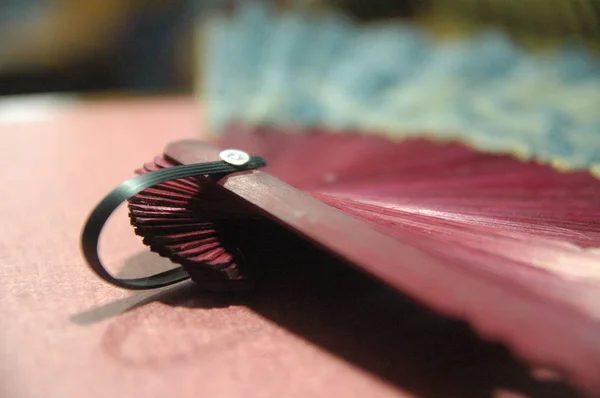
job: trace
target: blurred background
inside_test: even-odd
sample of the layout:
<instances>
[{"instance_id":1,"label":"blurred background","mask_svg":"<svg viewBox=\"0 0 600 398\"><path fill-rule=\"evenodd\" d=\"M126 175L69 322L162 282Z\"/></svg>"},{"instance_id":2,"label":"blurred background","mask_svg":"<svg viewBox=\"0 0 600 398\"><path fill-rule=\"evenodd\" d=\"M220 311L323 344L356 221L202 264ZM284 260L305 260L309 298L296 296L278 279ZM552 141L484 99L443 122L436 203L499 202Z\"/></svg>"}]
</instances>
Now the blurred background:
<instances>
[{"instance_id":1,"label":"blurred background","mask_svg":"<svg viewBox=\"0 0 600 398\"><path fill-rule=\"evenodd\" d=\"M151 0L122 1L118 0L0 0L0 95L51 92L119 92L123 91L146 92L173 92L188 91L191 86L191 28L196 9L210 7L210 1L175 0L171 1Z\"/></svg>"},{"instance_id":2,"label":"blurred background","mask_svg":"<svg viewBox=\"0 0 600 398\"><path fill-rule=\"evenodd\" d=\"M0 0L0 95L58 92L101 93L187 93L193 90L198 52L194 43L199 19L217 9L224 10L234 5L231 0ZM429 0L425 1L411 0L305 0L280 2L284 6L320 8L325 7L341 8L349 15L361 20L384 19L395 17L412 19L441 30L451 30L459 26L463 30L479 24L500 26L525 40L537 40L572 39L596 45L600 36L600 0Z\"/></svg>"}]
</instances>

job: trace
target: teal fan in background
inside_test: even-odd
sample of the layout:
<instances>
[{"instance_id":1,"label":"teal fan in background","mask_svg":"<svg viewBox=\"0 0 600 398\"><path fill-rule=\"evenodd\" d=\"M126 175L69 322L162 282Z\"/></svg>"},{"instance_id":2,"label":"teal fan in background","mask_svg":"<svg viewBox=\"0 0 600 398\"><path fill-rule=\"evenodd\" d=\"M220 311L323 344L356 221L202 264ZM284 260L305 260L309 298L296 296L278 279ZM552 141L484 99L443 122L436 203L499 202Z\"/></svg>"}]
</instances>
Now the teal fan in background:
<instances>
[{"instance_id":1,"label":"teal fan in background","mask_svg":"<svg viewBox=\"0 0 600 398\"><path fill-rule=\"evenodd\" d=\"M600 166L600 60L579 42L565 42L552 49L533 51L516 44L504 31L487 29L465 38L440 38L418 25L405 20L360 24L338 12L287 11L280 12L262 2L246 2L232 16L209 18L205 36L202 94L211 128L215 133L232 121L253 125L273 125L298 128L324 127L338 131L369 132L397 139L425 136L443 140L457 140L483 151L510 154L551 164L561 169L589 169L598 174Z\"/></svg>"}]
</instances>

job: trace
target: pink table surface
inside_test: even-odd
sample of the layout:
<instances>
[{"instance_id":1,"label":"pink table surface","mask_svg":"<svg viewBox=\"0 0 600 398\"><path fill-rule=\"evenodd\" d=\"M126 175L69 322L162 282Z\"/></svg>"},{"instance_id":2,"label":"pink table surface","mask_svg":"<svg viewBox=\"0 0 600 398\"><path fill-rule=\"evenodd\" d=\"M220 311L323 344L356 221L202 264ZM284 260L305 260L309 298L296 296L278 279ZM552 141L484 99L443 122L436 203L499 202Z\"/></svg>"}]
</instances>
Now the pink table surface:
<instances>
[{"instance_id":1,"label":"pink table surface","mask_svg":"<svg viewBox=\"0 0 600 398\"><path fill-rule=\"evenodd\" d=\"M121 181L131 176L133 170L159 153L168 141L201 136L200 108L189 98L77 102L58 107L19 104L6 116L0 103L0 135L3 144L0 172L2 195L0 238L0 397L390 397L577 396L567 387L548 378L543 372L533 373L498 346L478 340L464 325L436 316L386 289L343 289L324 281L322 286L306 288L301 282L245 298L205 294L187 283L161 291L131 293L103 283L86 268L79 249L79 236L84 220L98 200ZM109 224L101 245L105 262L130 272L161 265L161 260L146 252L129 225L124 208Z\"/></svg>"}]
</instances>

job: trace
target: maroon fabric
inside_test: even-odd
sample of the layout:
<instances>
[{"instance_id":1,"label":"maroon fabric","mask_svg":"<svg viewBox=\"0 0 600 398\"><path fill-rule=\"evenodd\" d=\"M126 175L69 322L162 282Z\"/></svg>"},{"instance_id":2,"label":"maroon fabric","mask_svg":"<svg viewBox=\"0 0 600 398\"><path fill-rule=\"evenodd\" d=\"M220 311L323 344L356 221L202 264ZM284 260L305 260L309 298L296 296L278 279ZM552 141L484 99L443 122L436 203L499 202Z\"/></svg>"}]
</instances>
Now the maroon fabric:
<instances>
[{"instance_id":1,"label":"maroon fabric","mask_svg":"<svg viewBox=\"0 0 600 398\"><path fill-rule=\"evenodd\" d=\"M562 174L548 167L519 161L510 157L480 154L456 144L437 144L422 139L397 143L373 136L326 134L289 134L273 131L244 131L234 127L220 142L223 147L238 147L261 155L270 160L267 171L309 192L321 201L367 223L356 223L263 172L248 173L228 178L223 185L259 207L275 219L398 289L442 312L468 321L485 337L502 341L531 363L560 370L574 382L591 392L600 392L597 375L600 368L600 256L594 248L600 246L600 207L597 198L600 182L587 173ZM207 152L201 143L185 142L168 146L166 154L181 162L194 162L197 154ZM266 238L262 245L267 246L272 243Z\"/></svg>"}]
</instances>

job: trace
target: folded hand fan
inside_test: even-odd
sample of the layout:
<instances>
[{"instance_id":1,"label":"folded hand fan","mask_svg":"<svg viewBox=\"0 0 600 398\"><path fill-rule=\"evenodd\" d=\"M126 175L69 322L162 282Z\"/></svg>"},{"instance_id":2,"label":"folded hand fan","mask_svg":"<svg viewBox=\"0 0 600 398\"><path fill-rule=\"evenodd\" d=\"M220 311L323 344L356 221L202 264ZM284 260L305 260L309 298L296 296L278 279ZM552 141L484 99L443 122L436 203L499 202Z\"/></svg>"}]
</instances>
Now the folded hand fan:
<instances>
[{"instance_id":1,"label":"folded hand fan","mask_svg":"<svg viewBox=\"0 0 600 398\"><path fill-rule=\"evenodd\" d=\"M339 15L281 14L253 2L232 17L210 20L204 101L214 138L211 144L191 140L169 144L163 154L137 171L139 175L156 176L198 165L198 175L160 182L129 199L131 223L150 249L184 266L182 274L213 290L247 288L266 266L285 267L288 259L320 248L444 314L465 320L483 337L500 341L533 365L556 369L587 393L600 395L600 182L596 177L600 163L600 65L584 48L567 47L543 54L532 54L518 47L500 33L492 31L470 39L440 43L415 26L393 24L357 25ZM218 162L220 149L233 148L264 158L269 165L263 170L229 168Z\"/></svg>"}]
</instances>

